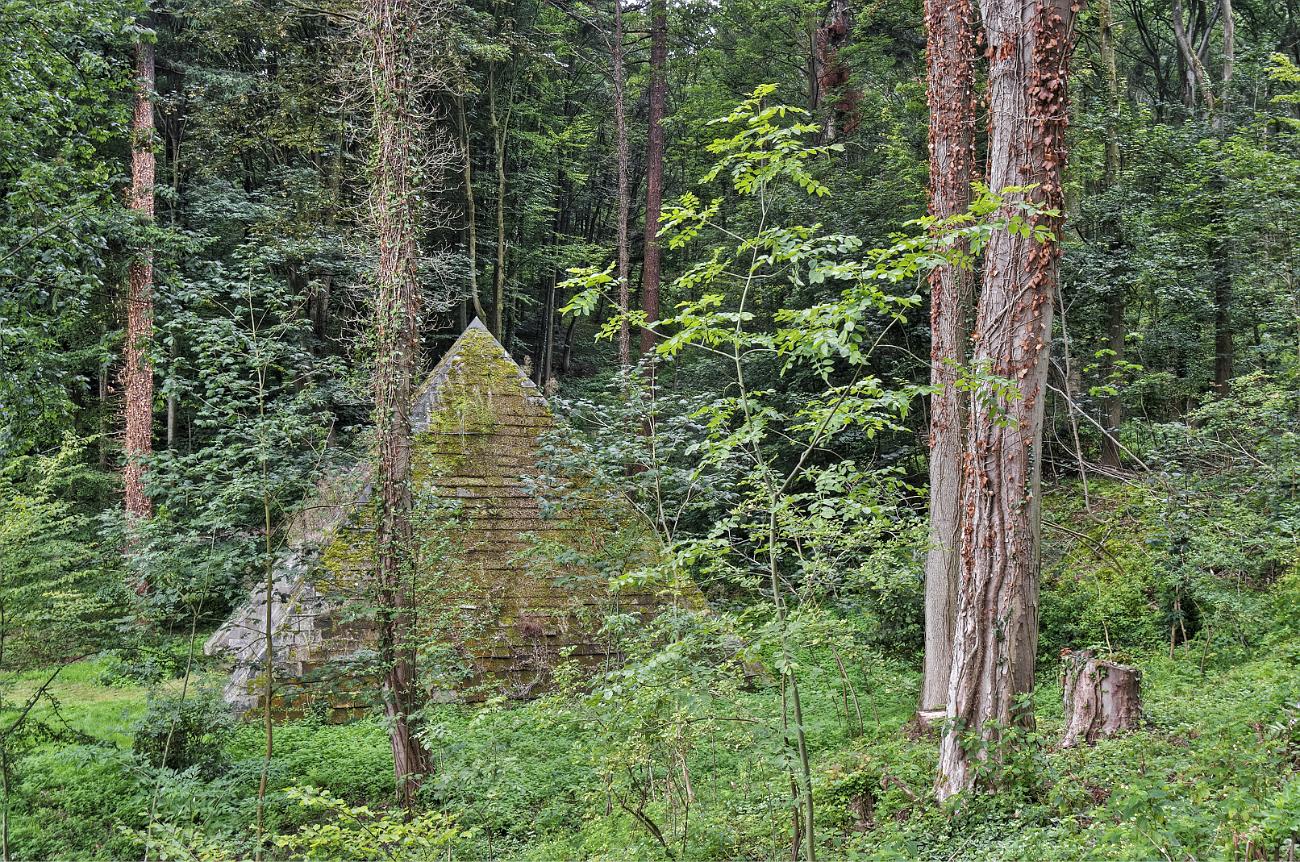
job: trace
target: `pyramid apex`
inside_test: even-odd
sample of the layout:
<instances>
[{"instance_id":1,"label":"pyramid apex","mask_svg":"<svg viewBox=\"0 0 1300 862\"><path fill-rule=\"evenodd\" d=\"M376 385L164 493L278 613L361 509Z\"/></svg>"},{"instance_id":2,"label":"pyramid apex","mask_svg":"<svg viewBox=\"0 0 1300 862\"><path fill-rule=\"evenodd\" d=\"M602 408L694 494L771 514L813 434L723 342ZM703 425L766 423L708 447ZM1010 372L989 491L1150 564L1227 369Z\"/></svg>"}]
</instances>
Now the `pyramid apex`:
<instances>
[{"instance_id":1,"label":"pyramid apex","mask_svg":"<svg viewBox=\"0 0 1300 862\"><path fill-rule=\"evenodd\" d=\"M471 322L467 326L465 331L467 332L474 329L480 329L484 331L490 332L485 324L481 320L479 317L475 316Z\"/></svg>"}]
</instances>

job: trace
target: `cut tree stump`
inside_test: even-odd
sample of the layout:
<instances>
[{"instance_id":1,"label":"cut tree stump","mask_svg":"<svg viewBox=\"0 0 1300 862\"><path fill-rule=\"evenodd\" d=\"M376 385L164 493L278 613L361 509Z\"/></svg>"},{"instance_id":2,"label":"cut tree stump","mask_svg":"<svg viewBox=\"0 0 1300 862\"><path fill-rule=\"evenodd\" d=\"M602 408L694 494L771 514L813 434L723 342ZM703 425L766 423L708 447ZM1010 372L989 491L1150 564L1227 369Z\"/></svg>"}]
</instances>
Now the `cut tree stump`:
<instances>
[{"instance_id":1,"label":"cut tree stump","mask_svg":"<svg viewBox=\"0 0 1300 862\"><path fill-rule=\"evenodd\" d=\"M1090 652L1065 650L1062 654L1062 684L1066 726L1061 745L1065 749L1082 743L1092 744L1096 741L1137 727L1141 718L1140 682L1141 673L1137 668L1098 659Z\"/></svg>"}]
</instances>

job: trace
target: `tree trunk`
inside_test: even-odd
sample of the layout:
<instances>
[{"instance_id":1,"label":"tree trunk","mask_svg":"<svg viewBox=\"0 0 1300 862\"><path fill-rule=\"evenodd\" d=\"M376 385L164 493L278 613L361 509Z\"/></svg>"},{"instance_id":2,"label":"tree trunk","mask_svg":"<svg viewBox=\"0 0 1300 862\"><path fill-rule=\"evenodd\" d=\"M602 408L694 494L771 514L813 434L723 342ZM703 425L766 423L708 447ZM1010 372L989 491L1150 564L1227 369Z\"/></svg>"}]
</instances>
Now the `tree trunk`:
<instances>
[{"instance_id":1,"label":"tree trunk","mask_svg":"<svg viewBox=\"0 0 1300 862\"><path fill-rule=\"evenodd\" d=\"M829 142L854 130L857 124L856 112L861 93L847 86L851 81L849 68L839 54L848 44L852 27L853 5L849 0L831 0L827 5L822 19L814 29L811 44L811 73L814 78L811 103L813 113L822 115L823 129L819 137L821 141ZM821 114L821 109L831 93L839 97Z\"/></svg>"},{"instance_id":2,"label":"tree trunk","mask_svg":"<svg viewBox=\"0 0 1300 862\"><path fill-rule=\"evenodd\" d=\"M651 36L649 100L648 111L646 187L646 212L645 216L642 307L648 321L653 322L659 318L661 247L657 236L663 193L664 132L662 126L665 109L667 85L666 80L667 33L666 12L666 0L651 0ZM643 355L651 354L655 345L655 334L649 329L642 329L640 347Z\"/></svg>"},{"instance_id":3,"label":"tree trunk","mask_svg":"<svg viewBox=\"0 0 1300 862\"><path fill-rule=\"evenodd\" d=\"M1118 183L1120 164L1118 124L1120 108L1120 97L1111 0L1099 0L1097 6L1101 63L1107 97L1107 110L1105 128L1106 139L1103 184L1108 192ZM1115 386L1114 371L1124 359L1126 330L1125 326L1126 296L1123 283L1111 285L1107 300L1106 328L1108 353L1101 363L1101 383L1106 386ZM1123 420L1123 403L1118 392L1105 396L1103 403L1103 425L1106 432L1102 435L1100 460L1103 465L1112 469L1121 469L1122 463L1118 442L1119 428ZM1122 230L1117 218L1107 217L1104 229L1110 248L1117 248L1123 243Z\"/></svg>"},{"instance_id":4,"label":"tree trunk","mask_svg":"<svg viewBox=\"0 0 1300 862\"><path fill-rule=\"evenodd\" d=\"M1235 59L1235 25L1231 0L1221 0L1221 11L1223 34L1223 56L1222 73L1223 91L1220 98L1226 102L1228 98L1228 86L1233 78Z\"/></svg>"},{"instance_id":5,"label":"tree trunk","mask_svg":"<svg viewBox=\"0 0 1300 862\"><path fill-rule=\"evenodd\" d=\"M153 312L152 286L153 274L151 243L145 242L134 254L129 266L127 302L127 325L123 374L125 394L124 475L125 509L128 519L145 519L151 515L152 507L143 485L144 461L152 452L153 369L149 353L152 346ZM154 146L153 94L155 86L155 55L152 43L141 40L136 47L136 66L132 129L132 178L127 204L137 214L142 227L152 223L154 214L155 155Z\"/></svg>"},{"instance_id":6,"label":"tree trunk","mask_svg":"<svg viewBox=\"0 0 1300 862\"><path fill-rule=\"evenodd\" d=\"M1125 321L1126 297L1122 286L1112 286L1112 293L1108 296L1107 309L1107 345L1110 352L1101 364L1102 381L1104 385L1115 386L1114 370L1124 358L1126 330ZM1120 469L1122 465L1121 453L1118 440L1121 425L1124 417L1123 401L1117 392L1104 396L1104 425L1106 433L1102 435L1100 459L1103 466L1113 469Z\"/></svg>"},{"instance_id":7,"label":"tree trunk","mask_svg":"<svg viewBox=\"0 0 1300 862\"><path fill-rule=\"evenodd\" d=\"M998 231L986 246L982 287L975 329L973 366L1012 381L1016 397L1002 397L987 383L972 400L963 479L962 567L957 596L955 636L946 714L950 727L941 740L936 792L940 801L975 786L975 761L998 756L1001 729L1014 724L1031 725L1034 717L1021 698L1032 691L1038 620L1039 509L1043 411L1060 243L1042 244L1007 231ZM1008 205L1027 196L1046 207L1062 211L1063 138L1068 120L1066 86L1075 12L1071 0L1041 0L1031 5L1014 0L986 0L982 7L989 64L988 99L990 108L989 183L994 190L1033 184L1031 191L1006 195ZM1033 220L1060 236L1061 216L1040 215Z\"/></svg>"},{"instance_id":8,"label":"tree trunk","mask_svg":"<svg viewBox=\"0 0 1300 862\"><path fill-rule=\"evenodd\" d=\"M414 131L418 121L412 114L410 43L415 25L409 0L368 0L366 10L370 55L368 64L373 105L371 211L378 245L375 310L377 344L375 374L377 461L376 564L383 696L399 789L404 805L411 806L421 775L427 771L427 757L411 729L415 675L415 642L412 629L413 536L411 522L410 450L412 381L418 359L419 286L417 281L416 198L413 177L417 159Z\"/></svg>"},{"instance_id":9,"label":"tree trunk","mask_svg":"<svg viewBox=\"0 0 1300 862\"><path fill-rule=\"evenodd\" d=\"M630 331L626 316L629 306L629 251L628 228L630 204L629 196L629 148L626 125L625 86L625 73L623 53L623 21L621 0L614 0L614 29L610 44L615 109L617 178L617 218L618 296L619 312L623 315L618 338L618 354L620 366L625 369L631 366L630 349Z\"/></svg>"},{"instance_id":10,"label":"tree trunk","mask_svg":"<svg viewBox=\"0 0 1300 862\"><path fill-rule=\"evenodd\" d=\"M965 363L972 298L972 273L966 268L948 265L931 271L931 384L939 388L931 397L929 478L930 484L930 529L925 581L925 654L923 682L919 708L923 716L941 711L946 703L951 661L955 598L960 568L960 494L964 417L963 400L956 384ZM969 209L973 166L975 111L973 79L974 45L971 3L967 0L926 0L928 99L930 110L930 213L942 219Z\"/></svg>"},{"instance_id":11,"label":"tree trunk","mask_svg":"<svg viewBox=\"0 0 1300 862\"><path fill-rule=\"evenodd\" d=\"M1205 68L1200 56L1193 46L1183 16L1183 8L1181 0L1172 0L1171 9L1171 22L1180 56L1182 60L1187 78L1184 88L1185 98L1189 108L1193 106L1194 96L1199 93L1208 113L1214 113L1215 101Z\"/></svg>"},{"instance_id":12,"label":"tree trunk","mask_svg":"<svg viewBox=\"0 0 1300 862\"><path fill-rule=\"evenodd\" d=\"M460 134L463 159L463 179L465 191L466 247L469 260L469 278L470 296L475 316L487 326L488 318L482 306L478 288L476 251L477 239L475 198L473 189L472 160L470 131L466 117L463 94L458 94L456 98L457 117Z\"/></svg>"},{"instance_id":13,"label":"tree trunk","mask_svg":"<svg viewBox=\"0 0 1300 862\"><path fill-rule=\"evenodd\" d=\"M1083 743L1092 745L1099 739L1113 736L1123 731L1136 728L1141 720L1140 671L1135 668L1097 659L1088 651L1072 652L1067 650L1062 657L1063 663L1061 676L1066 726L1060 747L1067 748Z\"/></svg>"},{"instance_id":14,"label":"tree trunk","mask_svg":"<svg viewBox=\"0 0 1300 862\"><path fill-rule=\"evenodd\" d=\"M538 360L535 381L539 387L545 387L553 372L554 336L557 286L560 274L559 270L551 269L549 275L542 278L542 294L540 304L539 335L537 352ZM555 205L550 238L552 247L557 247L568 226L568 185L563 166L559 165L556 170ZM568 101L566 96L566 117Z\"/></svg>"},{"instance_id":15,"label":"tree trunk","mask_svg":"<svg viewBox=\"0 0 1300 862\"><path fill-rule=\"evenodd\" d=\"M1214 362L1214 383L1216 391L1222 396L1229 393L1234 372L1234 342L1231 317L1232 295L1232 278L1229 254L1229 243L1221 240L1215 243L1214 328L1215 355ZM1226 225L1221 225L1220 230L1226 230Z\"/></svg>"},{"instance_id":16,"label":"tree trunk","mask_svg":"<svg viewBox=\"0 0 1300 862\"><path fill-rule=\"evenodd\" d=\"M506 168L506 148L508 136L509 108L504 119L499 117L496 100L496 86L495 63L489 69L488 97L489 101L489 116L495 144L495 160L497 184L496 213L497 246L494 273L494 302L493 335L505 344L509 343L504 330L505 288L506 281L505 200L507 183Z\"/></svg>"}]
</instances>

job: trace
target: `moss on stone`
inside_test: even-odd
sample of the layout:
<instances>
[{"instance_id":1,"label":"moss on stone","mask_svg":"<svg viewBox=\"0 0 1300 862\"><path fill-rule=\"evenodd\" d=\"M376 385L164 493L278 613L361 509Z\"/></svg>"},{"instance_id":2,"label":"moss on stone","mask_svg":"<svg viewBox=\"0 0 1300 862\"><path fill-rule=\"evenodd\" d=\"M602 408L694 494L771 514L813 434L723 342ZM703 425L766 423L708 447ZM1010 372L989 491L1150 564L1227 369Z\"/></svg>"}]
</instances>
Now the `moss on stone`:
<instances>
[{"instance_id":1,"label":"moss on stone","mask_svg":"<svg viewBox=\"0 0 1300 862\"><path fill-rule=\"evenodd\" d=\"M553 513L533 491L528 478L540 473L541 434L555 425L544 398L485 329L475 325L461 337L417 395L413 409L412 489L417 527L421 653L447 671L434 677L461 680L460 688L483 695L495 691L522 697L538 691L558 657L572 652L579 660L604 661L609 650L598 632L605 613L614 608L649 613L654 598L646 593L610 595L607 585L610 576L646 563L653 553L652 537L610 508L610 501L576 490L575 503ZM374 559L374 506L366 489L319 543L321 550L312 579L319 593L365 616ZM315 645L294 658L313 673L356 649L357 626L346 639L318 629ZM321 686L319 696L352 710L356 697L344 697L339 686ZM308 679L282 678L289 690L315 685Z\"/></svg>"}]
</instances>

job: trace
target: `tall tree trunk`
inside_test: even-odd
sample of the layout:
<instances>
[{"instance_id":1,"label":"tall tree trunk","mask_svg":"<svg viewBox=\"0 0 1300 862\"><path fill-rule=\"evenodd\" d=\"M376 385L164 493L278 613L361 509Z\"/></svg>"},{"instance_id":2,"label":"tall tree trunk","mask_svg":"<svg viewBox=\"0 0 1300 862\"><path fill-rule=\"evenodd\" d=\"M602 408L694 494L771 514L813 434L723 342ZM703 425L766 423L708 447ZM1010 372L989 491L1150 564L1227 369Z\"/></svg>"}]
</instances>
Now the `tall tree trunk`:
<instances>
[{"instance_id":1,"label":"tall tree trunk","mask_svg":"<svg viewBox=\"0 0 1300 862\"><path fill-rule=\"evenodd\" d=\"M931 272L931 384L938 388L931 397L929 479L930 483L930 529L925 581L925 658L920 710L923 714L942 710L946 702L951 663L955 600L960 568L960 495L964 418L963 400L956 385L965 361L972 300L972 273L966 268L945 265ZM942 219L969 209L974 155L975 111L973 78L974 48L971 0L926 0L930 165L930 213Z\"/></svg>"},{"instance_id":2,"label":"tall tree trunk","mask_svg":"<svg viewBox=\"0 0 1300 862\"><path fill-rule=\"evenodd\" d=\"M856 112L861 93L850 87L850 74L848 66L840 57L841 50L847 46L852 28L853 4L847 0L831 0L813 32L811 66L815 81L813 89L812 112L820 114L828 95L834 94L837 98L822 115L823 129L819 137L821 141L831 141L843 134L852 132L857 124Z\"/></svg>"},{"instance_id":3,"label":"tall tree trunk","mask_svg":"<svg viewBox=\"0 0 1300 862\"><path fill-rule=\"evenodd\" d=\"M614 0L614 27L610 43L616 130L617 218L618 297L619 311L623 316L618 337L618 354L620 366L625 369L631 366L630 349L630 331L626 316L629 306L629 274L630 270L628 228L630 204L629 181L629 146L626 125L625 69L623 51L624 30L623 25L622 0Z\"/></svg>"},{"instance_id":4,"label":"tall tree trunk","mask_svg":"<svg viewBox=\"0 0 1300 862\"><path fill-rule=\"evenodd\" d=\"M470 131L466 116L463 94L458 94L455 99L463 160L463 180L465 191L466 245L469 261L469 278L470 296L475 316L487 326L488 318L482 306L478 288L477 269L477 234L475 197L473 188L472 157Z\"/></svg>"},{"instance_id":5,"label":"tall tree trunk","mask_svg":"<svg viewBox=\"0 0 1300 862\"><path fill-rule=\"evenodd\" d=\"M1107 346L1109 353L1101 364L1101 375L1104 385L1115 386L1112 374L1124 358L1126 331L1125 319L1126 307L1126 298L1123 285L1112 285L1111 292L1107 299L1106 320ZM1105 432L1102 436L1100 458L1102 465L1112 469L1120 469L1122 465L1121 452L1118 441L1119 432L1124 416L1123 402L1119 394L1116 392L1105 396L1103 404Z\"/></svg>"},{"instance_id":6,"label":"tall tree trunk","mask_svg":"<svg viewBox=\"0 0 1300 862\"><path fill-rule=\"evenodd\" d=\"M651 0L651 29L650 80L648 96L647 160L646 177L646 212L645 216L642 307L648 321L653 322L659 318L661 247L657 234L663 195L664 155L665 144L662 123L665 111L667 85L666 78L667 33L666 8L667 0ZM643 355L651 354L655 345L655 334L649 329L642 329L640 347Z\"/></svg>"},{"instance_id":7,"label":"tall tree trunk","mask_svg":"<svg viewBox=\"0 0 1300 862\"><path fill-rule=\"evenodd\" d=\"M986 246L981 294L975 328L974 366L1011 381L1018 397L999 397L990 385L972 399L963 482L962 567L958 590L952 664L946 712L949 728L942 737L935 793L941 800L975 786L975 761L997 756L1002 727L1033 724L1032 710L1024 708L1021 697L1032 692L1037 641L1042 426L1060 243L1041 244L1007 231L998 231ZM989 68L988 98L990 107L989 182L994 190L1033 184L1032 191L1007 195L1008 205L1027 196L1059 212L1063 208L1062 177L1068 109L1066 86L1075 12L1071 0L987 0L982 4ZM1034 219L1060 236L1061 217L1043 215ZM970 734L983 743L971 746Z\"/></svg>"},{"instance_id":8,"label":"tall tree trunk","mask_svg":"<svg viewBox=\"0 0 1300 862\"><path fill-rule=\"evenodd\" d=\"M1231 312L1233 297L1231 262L1231 244L1227 232L1227 225L1221 222L1218 229L1221 237L1212 244L1214 261L1214 387L1221 396L1230 393L1231 381L1234 376L1234 337ZM1217 192L1222 198L1225 183L1220 172L1216 182Z\"/></svg>"},{"instance_id":9,"label":"tall tree trunk","mask_svg":"<svg viewBox=\"0 0 1300 862\"><path fill-rule=\"evenodd\" d=\"M373 101L371 213L378 241L375 307L377 354L374 376L376 407L377 463L376 562L383 697L399 790L404 803L409 807L428 764L426 755L411 730L415 689L415 649L411 587L414 565L411 517L411 418L412 379L418 362L419 285L417 280L416 199L413 177L416 161L415 129L418 121L412 114L410 44L416 27L410 0L366 0L369 82Z\"/></svg>"},{"instance_id":10,"label":"tall tree trunk","mask_svg":"<svg viewBox=\"0 0 1300 862\"><path fill-rule=\"evenodd\" d=\"M545 388L553 372L554 336L557 285L559 280L559 270L552 268L548 276L544 275L542 279L542 293L540 305L539 333L537 354L538 358L535 380L539 387ZM568 228L569 192L567 177L562 164L556 168L555 205L551 231L551 246L557 247ZM568 116L568 101L566 92L565 115Z\"/></svg>"},{"instance_id":11,"label":"tall tree trunk","mask_svg":"<svg viewBox=\"0 0 1300 862\"><path fill-rule=\"evenodd\" d=\"M1106 191L1113 189L1118 181L1120 165L1119 130L1120 97L1111 0L1098 0L1097 6L1101 65L1107 97L1105 131L1106 139L1103 184ZM1125 285L1115 282L1107 296L1106 323L1108 353L1101 363L1101 381L1106 386L1114 386L1113 372L1124 359L1126 330L1125 326L1126 300ZM1122 465L1118 441L1119 427L1123 420L1123 402L1117 392L1105 397L1103 403L1103 423L1106 433L1102 435L1100 461L1106 468L1119 469ZM1118 249L1123 243L1122 230L1117 217L1106 216L1103 228L1109 248Z\"/></svg>"},{"instance_id":12,"label":"tall tree trunk","mask_svg":"<svg viewBox=\"0 0 1300 862\"><path fill-rule=\"evenodd\" d=\"M499 116L497 105L495 63L489 69L488 97L489 101L489 117L495 145L495 160L497 187L496 204L496 222L497 240L494 273L494 292L493 335L505 344L509 342L505 334L504 311L506 303L505 292L506 277L505 202L507 184L506 165L506 147L508 138L509 106L503 119Z\"/></svg>"},{"instance_id":13,"label":"tall tree trunk","mask_svg":"<svg viewBox=\"0 0 1300 862\"><path fill-rule=\"evenodd\" d=\"M129 267L124 376L125 401L124 468L125 510L129 519L147 519L152 513L151 501L145 494L143 481L144 461L152 452L153 367L150 357L153 323L153 250L150 242L145 242L134 254ZM136 65L132 129L132 175L127 207L137 213L142 226L153 223L155 171L153 101L155 82L155 56L153 44L142 40L136 45Z\"/></svg>"},{"instance_id":14,"label":"tall tree trunk","mask_svg":"<svg viewBox=\"0 0 1300 862\"><path fill-rule=\"evenodd\" d=\"M1223 58L1222 73L1223 91L1220 97L1226 101L1228 97L1227 89L1233 77L1235 61L1235 25L1231 0L1221 0L1221 12L1223 32Z\"/></svg>"},{"instance_id":15,"label":"tall tree trunk","mask_svg":"<svg viewBox=\"0 0 1300 862\"><path fill-rule=\"evenodd\" d=\"M1226 197L1227 181L1222 168L1218 165L1213 182L1219 219L1213 253L1215 278L1214 289L1215 387L1220 395L1228 395L1234 371L1234 350L1231 311L1233 296L1231 253L1233 246L1225 214L1228 207ZM1221 0L1220 7L1223 19L1223 54L1221 106L1213 121L1216 132L1223 138L1225 129L1228 89L1233 76L1235 52L1235 32L1231 0Z\"/></svg>"},{"instance_id":16,"label":"tall tree trunk","mask_svg":"<svg viewBox=\"0 0 1300 862\"><path fill-rule=\"evenodd\" d=\"M1171 0L1171 22L1180 56L1182 60L1187 78L1184 88L1185 98L1189 108L1193 106L1194 96L1198 93L1203 101L1207 112L1214 113L1215 101L1210 83L1200 55L1193 45L1184 18L1183 6L1181 0Z\"/></svg>"}]
</instances>

